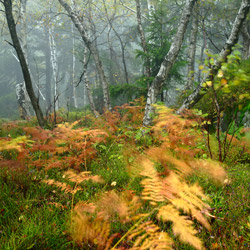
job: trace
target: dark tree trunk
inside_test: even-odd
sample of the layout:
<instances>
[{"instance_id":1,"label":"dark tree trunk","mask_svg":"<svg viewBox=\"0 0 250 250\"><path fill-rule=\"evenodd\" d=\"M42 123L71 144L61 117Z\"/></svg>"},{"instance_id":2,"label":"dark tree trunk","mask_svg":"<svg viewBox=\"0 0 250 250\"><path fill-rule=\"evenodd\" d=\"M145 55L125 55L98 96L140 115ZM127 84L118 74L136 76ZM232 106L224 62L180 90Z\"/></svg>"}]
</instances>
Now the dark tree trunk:
<instances>
[{"instance_id":1,"label":"dark tree trunk","mask_svg":"<svg viewBox=\"0 0 250 250\"><path fill-rule=\"evenodd\" d=\"M35 95L33 88L30 74L25 57L18 38L17 34L15 21L13 17L12 10L12 0L4 0L3 2L5 9L5 13L9 30L13 44L13 46L15 49L21 66L27 92L30 98L32 106L36 114L37 119L40 126L42 126L42 127L46 125L46 122L44 118L37 98Z\"/></svg>"}]
</instances>

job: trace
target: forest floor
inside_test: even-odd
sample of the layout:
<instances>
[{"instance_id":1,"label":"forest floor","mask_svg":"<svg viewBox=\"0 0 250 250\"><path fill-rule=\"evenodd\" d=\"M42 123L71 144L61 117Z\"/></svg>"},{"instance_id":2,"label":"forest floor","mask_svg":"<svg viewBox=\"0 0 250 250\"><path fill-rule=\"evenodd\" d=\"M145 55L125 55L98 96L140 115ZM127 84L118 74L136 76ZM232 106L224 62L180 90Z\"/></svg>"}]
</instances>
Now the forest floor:
<instances>
[{"instance_id":1,"label":"forest floor","mask_svg":"<svg viewBox=\"0 0 250 250\"><path fill-rule=\"evenodd\" d=\"M204 139L194 117L179 118L167 110L161 112L152 128L141 128L143 109L141 103L134 103L130 106L126 105L111 113L106 113L97 119L88 114L80 120L67 123L62 122L51 130L38 128L33 123L17 122L6 123L1 126L0 156L0 250L27 249L166 249L250 249L250 169L249 152L243 152L244 146L240 141L234 140L225 163L221 164L214 160L208 160ZM178 219L168 217L167 209ZM212 149L215 160L217 148L213 145ZM178 224L184 223L182 229ZM185 206L189 207L190 211L186 210ZM164 240L159 241L162 236Z\"/></svg>"}]
</instances>

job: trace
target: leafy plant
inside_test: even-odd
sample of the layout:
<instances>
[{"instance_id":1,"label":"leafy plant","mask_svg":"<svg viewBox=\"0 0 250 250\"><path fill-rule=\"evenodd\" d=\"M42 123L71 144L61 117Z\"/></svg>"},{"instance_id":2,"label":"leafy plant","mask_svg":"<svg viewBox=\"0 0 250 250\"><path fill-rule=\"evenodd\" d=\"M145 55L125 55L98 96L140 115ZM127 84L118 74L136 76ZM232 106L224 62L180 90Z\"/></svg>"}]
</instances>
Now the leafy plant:
<instances>
[{"instance_id":1,"label":"leafy plant","mask_svg":"<svg viewBox=\"0 0 250 250\"><path fill-rule=\"evenodd\" d=\"M95 202L89 203L85 203L81 202L76 205L73 220L72 237L80 244L86 244L97 247L97 249L122 249L126 246L127 249L171 249L173 241L168 233L162 230L160 225L161 221L166 222L171 221L174 234L183 242L185 242L193 246L197 249L202 249L202 241L196 236L197 232L194 228L193 218L210 231L211 228L206 216L210 216L210 207L203 201L209 199L197 184L191 185L186 182L185 177L199 171L203 174L205 173L211 176L213 180L223 183L226 178L225 171L216 162L196 160L190 156L184 160L177 159L177 155L181 156L177 149L178 141L177 139L169 143L170 134L181 137L181 135L190 129L191 125L194 121L187 122L183 119L173 115L169 109L158 106L159 115L153 128L156 133L160 133L162 129L168 129L169 137L162 137L163 143L158 147L149 149L145 151L145 155L138 156L132 164L132 168L133 176L139 176L143 177L141 183L142 191L139 195L135 195L132 191L119 193L112 191L102 195ZM120 237L117 233L111 234L112 227L112 223L126 223L129 227L128 231L111 247L113 240ZM164 173L159 173L154 166L157 161L164 169ZM166 126L169 122L173 122L174 126ZM180 127L184 128L182 130L178 129ZM174 143L177 147L172 147ZM145 212L146 206L148 212Z\"/></svg>"},{"instance_id":2,"label":"leafy plant","mask_svg":"<svg viewBox=\"0 0 250 250\"><path fill-rule=\"evenodd\" d=\"M245 113L249 110L250 91L249 84L250 79L249 74L249 68L245 66L250 64L248 61L242 61L239 50L234 50L232 54L228 56L227 61L223 63L221 69L216 76L214 76L212 80L203 84L210 88L210 90L205 100L207 109L206 113L210 120L210 125L212 121L215 128L216 137L218 145L218 158L222 163L226 159L232 142L242 125L242 121ZM208 54L208 59L205 61L208 67L212 66L217 56ZM206 128L209 136L209 128L211 128L207 122L205 128ZM210 157L212 157L211 150L210 151ZM208 141L208 147L209 145L209 139ZM222 130L223 127L224 133Z\"/></svg>"}]
</instances>

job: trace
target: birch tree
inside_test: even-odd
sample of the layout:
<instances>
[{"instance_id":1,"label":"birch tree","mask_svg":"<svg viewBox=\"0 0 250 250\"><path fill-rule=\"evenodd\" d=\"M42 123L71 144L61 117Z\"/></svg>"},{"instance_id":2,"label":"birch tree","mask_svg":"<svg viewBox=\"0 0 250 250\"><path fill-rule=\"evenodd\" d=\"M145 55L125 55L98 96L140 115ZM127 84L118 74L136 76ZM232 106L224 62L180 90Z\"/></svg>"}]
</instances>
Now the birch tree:
<instances>
[{"instance_id":1,"label":"birch tree","mask_svg":"<svg viewBox=\"0 0 250 250\"><path fill-rule=\"evenodd\" d=\"M188 59L188 77L186 87L187 85L187 89L192 89L193 87L194 80L195 74L195 64L196 46L198 30L198 14L195 10L193 13L192 27L190 36L189 40L189 44Z\"/></svg>"},{"instance_id":2,"label":"birch tree","mask_svg":"<svg viewBox=\"0 0 250 250\"><path fill-rule=\"evenodd\" d=\"M137 15L138 31L140 36L141 44L143 51L146 55L148 53L147 48L146 39L144 31L142 25L142 19L141 8L141 4L140 0L136 0L136 11ZM146 64L145 68L146 68L145 72L147 77L150 77L151 74L150 69L150 62L147 61Z\"/></svg>"},{"instance_id":3,"label":"birch tree","mask_svg":"<svg viewBox=\"0 0 250 250\"><path fill-rule=\"evenodd\" d=\"M73 97L74 107L77 108L78 108L77 98L76 94L75 79L75 68L76 64L75 49L75 41L74 28L74 24L72 21L71 25L71 29L72 43L72 81ZM71 0L71 3L74 9L75 3L75 1L73 0Z\"/></svg>"},{"instance_id":4,"label":"birch tree","mask_svg":"<svg viewBox=\"0 0 250 250\"><path fill-rule=\"evenodd\" d=\"M249 20L245 20L245 21L243 25L242 30L241 34L242 32L243 44L243 57L244 59L248 59L250 56L250 39L249 24Z\"/></svg>"},{"instance_id":5,"label":"birch tree","mask_svg":"<svg viewBox=\"0 0 250 250\"><path fill-rule=\"evenodd\" d=\"M74 29L74 25L72 21L71 31L72 39L72 81L73 97L74 107L77 108L78 108L77 98L76 94L75 79L75 67L76 63L75 52L75 42Z\"/></svg>"},{"instance_id":6,"label":"birch tree","mask_svg":"<svg viewBox=\"0 0 250 250\"><path fill-rule=\"evenodd\" d=\"M17 56L21 66L27 92L31 101L32 106L35 112L40 126L45 126L46 122L43 116L42 111L39 105L39 101L34 92L33 85L32 87L32 82L29 69L28 66L24 53L19 40L16 29L16 23L13 16L12 11L12 0L3 0L2 2L4 6L5 10L5 13L9 30L14 48L17 54Z\"/></svg>"},{"instance_id":7,"label":"birch tree","mask_svg":"<svg viewBox=\"0 0 250 250\"><path fill-rule=\"evenodd\" d=\"M90 39L87 33L87 31L81 18L75 10L64 0L58 0L59 2L64 8L75 25L75 26L78 30L85 44L86 45L93 56L97 70L98 73L101 80L103 93L104 105L105 109L110 110L111 108L110 96L108 83L105 75L101 60L97 49L93 42Z\"/></svg>"},{"instance_id":8,"label":"birch tree","mask_svg":"<svg viewBox=\"0 0 250 250\"><path fill-rule=\"evenodd\" d=\"M110 27L113 31L120 43L122 58L122 62L124 70L124 72L126 83L129 83L128 71L127 68L125 56L125 49L126 45L123 41L120 35L114 27L113 22L114 18L116 13L115 12L112 14L112 18L110 18L108 12L107 7L105 1L106 0L103 0L103 4L106 18Z\"/></svg>"},{"instance_id":9,"label":"birch tree","mask_svg":"<svg viewBox=\"0 0 250 250\"><path fill-rule=\"evenodd\" d=\"M157 100L157 97L161 90L164 83L164 82L168 76L173 64L174 64L181 48L184 38L184 36L192 11L194 5L197 0L186 0L186 1L182 14L177 32L174 38L173 37L173 42L168 53L165 57L163 62L162 63L159 71L152 83L148 91L144 117L143 121L143 125L146 126L150 125L152 121L152 115L154 111L152 104L155 104Z\"/></svg>"},{"instance_id":10,"label":"birch tree","mask_svg":"<svg viewBox=\"0 0 250 250\"><path fill-rule=\"evenodd\" d=\"M213 81L214 76L217 74L223 62L227 61L227 56L231 53L233 48L237 42L240 34L241 28L249 12L250 6L250 0L242 0L241 5L237 14L234 22L232 27L230 36L227 40L219 55L219 57L211 67L208 75L206 78L205 83L208 81ZM188 109L194 106L205 94L208 89L207 85L202 82L198 85L198 86L188 98L184 101L182 105L177 112L177 113L181 113L184 109Z\"/></svg>"},{"instance_id":11,"label":"birch tree","mask_svg":"<svg viewBox=\"0 0 250 250\"><path fill-rule=\"evenodd\" d=\"M49 37L50 57L51 64L52 66L52 70L54 85L54 109L56 112L59 108L59 103L58 88L57 83L58 85L58 68L57 53L54 30L54 26L52 22L52 4L51 0L49 2L49 23L48 27Z\"/></svg>"},{"instance_id":12,"label":"birch tree","mask_svg":"<svg viewBox=\"0 0 250 250\"><path fill-rule=\"evenodd\" d=\"M93 99L93 95L92 94L90 85L87 73L87 67L88 63L87 59L88 49L85 45L83 61L83 72L85 87L87 91L88 101L89 99L90 108L93 113L97 118L98 116L98 112L96 111L95 104Z\"/></svg>"}]
</instances>

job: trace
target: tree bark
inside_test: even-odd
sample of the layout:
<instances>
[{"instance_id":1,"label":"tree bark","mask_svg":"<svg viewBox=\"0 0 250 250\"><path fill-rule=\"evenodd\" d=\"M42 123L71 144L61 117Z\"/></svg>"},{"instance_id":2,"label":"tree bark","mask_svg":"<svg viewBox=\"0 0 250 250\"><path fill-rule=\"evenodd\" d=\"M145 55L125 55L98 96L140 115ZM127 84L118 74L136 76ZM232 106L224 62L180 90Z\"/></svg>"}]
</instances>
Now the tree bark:
<instances>
[{"instance_id":1,"label":"tree bark","mask_svg":"<svg viewBox=\"0 0 250 250\"><path fill-rule=\"evenodd\" d=\"M72 21L71 31L72 39L72 81L73 95L74 107L77 108L78 108L77 96L76 94L75 77L75 66L76 62L75 53L75 44L74 29L74 25Z\"/></svg>"},{"instance_id":2,"label":"tree bark","mask_svg":"<svg viewBox=\"0 0 250 250\"><path fill-rule=\"evenodd\" d=\"M136 0L136 8L137 16L138 30L140 35L141 45L143 50L145 54L148 54L145 35L142 25L141 14L141 5L140 0ZM150 77L151 74L150 69L150 62L148 59L146 62L145 73L147 77Z\"/></svg>"},{"instance_id":3,"label":"tree bark","mask_svg":"<svg viewBox=\"0 0 250 250\"><path fill-rule=\"evenodd\" d=\"M30 108L30 102L26 89L24 81L20 83L17 83L16 88L16 93L18 101L19 107L19 113L21 118L27 120L31 117ZM20 43L29 69L28 61L27 42L27 32L26 13L26 8L27 0L20 0L20 18L19 16L20 24Z\"/></svg>"},{"instance_id":4,"label":"tree bark","mask_svg":"<svg viewBox=\"0 0 250 250\"><path fill-rule=\"evenodd\" d=\"M122 56L122 62L124 70L125 80L128 85L129 81L128 72L127 68L125 56L125 46L126 46L123 42L120 35L118 33L114 27L112 21L113 23L113 19L115 15L115 12L113 15L112 20L109 18L107 8L105 2L105 0L103 0L103 4L105 11L106 17L110 27L114 32L120 43Z\"/></svg>"},{"instance_id":5,"label":"tree bark","mask_svg":"<svg viewBox=\"0 0 250 250\"><path fill-rule=\"evenodd\" d=\"M102 82L103 95L104 101L104 105L107 110L111 110L111 106L109 88L108 84L99 55L97 49L89 38L85 29L85 28L76 12L67 4L65 0L58 0L59 2L64 8L67 12L70 17L78 30L85 44L88 48L92 54L94 59L99 76Z\"/></svg>"},{"instance_id":6,"label":"tree bark","mask_svg":"<svg viewBox=\"0 0 250 250\"><path fill-rule=\"evenodd\" d=\"M52 70L54 82L54 96L53 101L54 105L54 109L56 112L59 108L59 104L58 87L57 85L58 81L58 69L57 54L56 45L54 37L54 27L51 22L52 18L51 13L52 15L51 4L52 4L51 0L49 2L49 26L48 24L49 37L50 55L51 59L50 59L52 67Z\"/></svg>"},{"instance_id":7,"label":"tree bark","mask_svg":"<svg viewBox=\"0 0 250 250\"><path fill-rule=\"evenodd\" d=\"M237 15L233 24L230 36L226 42L219 55L219 58L214 64L211 68L205 82L210 81L213 79L213 78L218 72L221 67L222 63L226 61L227 60L227 56L231 54L232 50L233 46L234 47L238 40L241 28L245 20L250 8L250 0L242 0L242 2ZM208 88L207 88L203 82L201 82L191 95L184 101L182 105L176 113L180 113L184 111L184 109L188 109L194 106L205 94Z\"/></svg>"},{"instance_id":8,"label":"tree bark","mask_svg":"<svg viewBox=\"0 0 250 250\"><path fill-rule=\"evenodd\" d=\"M243 25L242 29L243 45L243 59L248 59L250 56L250 35L248 29L248 25L247 20L246 20Z\"/></svg>"},{"instance_id":9,"label":"tree bark","mask_svg":"<svg viewBox=\"0 0 250 250\"><path fill-rule=\"evenodd\" d=\"M15 22L12 12L12 0L4 0L3 2L5 9L5 13L9 30L13 44L14 49L15 48L22 70L24 78L26 89L28 94L31 101L31 103L36 114L37 119L40 126L42 126L42 127L46 125L46 122L43 116L41 108L40 109L39 103L37 97L36 97L33 89L32 82L30 74L26 60L19 40L17 34Z\"/></svg>"},{"instance_id":10,"label":"tree bark","mask_svg":"<svg viewBox=\"0 0 250 250\"><path fill-rule=\"evenodd\" d=\"M87 92L88 100L89 100L90 108L93 113L97 118L98 116L98 112L96 110L93 98L93 94L92 96L90 85L87 74L87 63L88 65L87 59L87 55L88 49L85 45L84 53L83 64L83 69L84 81Z\"/></svg>"},{"instance_id":11,"label":"tree bark","mask_svg":"<svg viewBox=\"0 0 250 250\"><path fill-rule=\"evenodd\" d=\"M46 93L47 107L48 107L47 112L50 112L51 110L52 105L51 98L51 61L50 57L51 55L49 43L49 34L47 28L45 29L46 43L47 41L44 52L46 68L46 82L45 89Z\"/></svg>"},{"instance_id":12,"label":"tree bark","mask_svg":"<svg viewBox=\"0 0 250 250\"><path fill-rule=\"evenodd\" d=\"M187 89L193 89L195 77L195 64L196 46L198 30L198 13L197 13L194 11L192 23L192 28L190 36L189 43L188 60L188 72L187 85Z\"/></svg>"},{"instance_id":13,"label":"tree bark","mask_svg":"<svg viewBox=\"0 0 250 250\"><path fill-rule=\"evenodd\" d=\"M150 125L152 122L152 115L154 111L152 104L156 103L157 97L161 90L162 86L164 82L168 76L171 69L178 55L182 45L184 38L184 36L192 11L194 5L197 0L186 0L186 2L182 15L178 29L178 30L173 40L174 41L172 44L168 53L165 57L163 62L162 63L159 71L152 83L148 91L144 117L143 121L143 125L146 126Z\"/></svg>"}]
</instances>

